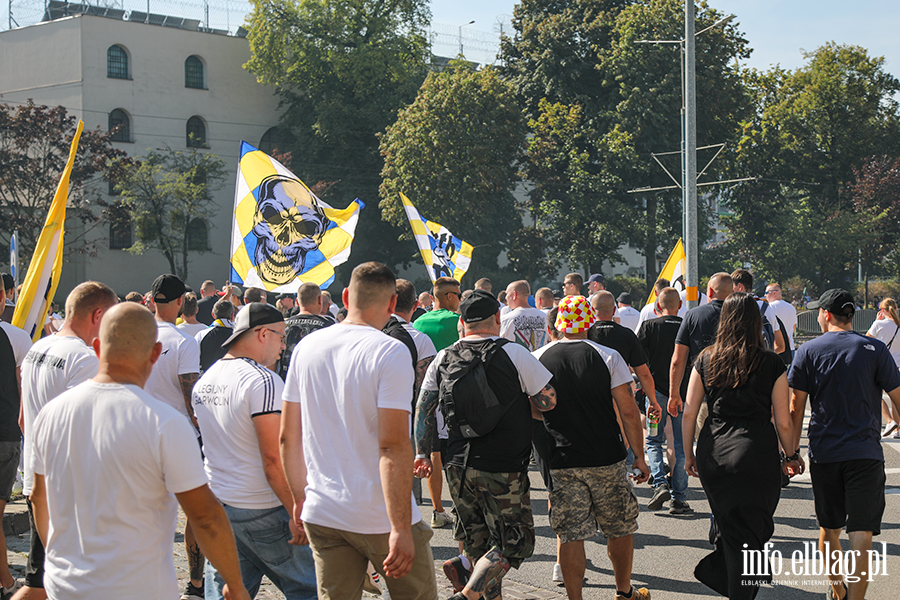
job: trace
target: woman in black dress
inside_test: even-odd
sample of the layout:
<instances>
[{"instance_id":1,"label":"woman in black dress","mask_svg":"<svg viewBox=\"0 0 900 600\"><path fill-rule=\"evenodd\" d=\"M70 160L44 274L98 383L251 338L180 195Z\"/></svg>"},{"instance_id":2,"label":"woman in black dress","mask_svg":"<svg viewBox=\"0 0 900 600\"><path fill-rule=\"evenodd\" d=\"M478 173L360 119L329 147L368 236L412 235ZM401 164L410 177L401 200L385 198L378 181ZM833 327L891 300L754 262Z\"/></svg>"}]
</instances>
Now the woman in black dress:
<instances>
[{"instance_id":1,"label":"woman in black dress","mask_svg":"<svg viewBox=\"0 0 900 600\"><path fill-rule=\"evenodd\" d=\"M786 448L793 448L793 435L789 409L789 393L785 365L777 355L765 348L760 311L754 296L744 293L735 293L727 298L722 309L716 342L698 356L690 379L683 421L685 448L685 467L689 475L699 477L707 495L717 528L716 550L701 560L694 573L699 581L731 600L751 600L756 597L760 583L771 581L771 576L743 576L743 550L761 550L774 532L773 518L779 499L783 472L791 475L801 472L800 462L781 461L778 440ZM692 445L697 415L704 399L708 403L709 415L701 429L695 457Z\"/></svg>"}]
</instances>

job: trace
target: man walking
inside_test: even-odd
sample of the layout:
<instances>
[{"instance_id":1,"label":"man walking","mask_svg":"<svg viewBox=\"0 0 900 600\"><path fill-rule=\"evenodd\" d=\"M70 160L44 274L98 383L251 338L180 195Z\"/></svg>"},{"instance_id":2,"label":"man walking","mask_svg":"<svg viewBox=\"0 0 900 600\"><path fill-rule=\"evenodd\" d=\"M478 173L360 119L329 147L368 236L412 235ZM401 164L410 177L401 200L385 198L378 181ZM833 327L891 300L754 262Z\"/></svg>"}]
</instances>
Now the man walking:
<instances>
[{"instance_id":1,"label":"man walking","mask_svg":"<svg viewBox=\"0 0 900 600\"><path fill-rule=\"evenodd\" d=\"M682 303L676 288L667 287L660 292L656 302L663 315L646 321L641 325L637 336L648 358L649 369L656 385L657 401L665 408L661 411L656 435L646 437L647 459L653 481L654 492L648 504L650 510L660 510L667 500L672 499L669 514L681 514L693 512L686 500L686 490L688 486L688 478L684 468L685 456L682 440L682 410L667 406L669 395L669 372L676 339L682 320L677 314ZM674 451L674 465L670 465L671 489L667 479L663 461L664 452L662 446L666 439L665 430L668 418L671 418L672 439L670 449ZM681 398L686 394L689 377L683 377L680 389Z\"/></svg>"},{"instance_id":2,"label":"man walking","mask_svg":"<svg viewBox=\"0 0 900 600\"><path fill-rule=\"evenodd\" d=\"M196 317L198 321L207 325L211 325L215 317L212 314L212 310L218 299L215 283L211 280L205 280L200 287L200 291L201 297L197 303L198 308Z\"/></svg>"},{"instance_id":3,"label":"man walking","mask_svg":"<svg viewBox=\"0 0 900 600\"><path fill-rule=\"evenodd\" d=\"M413 324L415 328L429 336L434 344L437 352L460 339L457 327L459 319L459 309L461 297L459 281L448 277L440 277L433 283L433 308L426 314L420 316Z\"/></svg>"},{"instance_id":4,"label":"man walking","mask_svg":"<svg viewBox=\"0 0 900 600\"><path fill-rule=\"evenodd\" d=\"M195 335L195 339L198 343L200 355L200 372L203 373L211 367L214 363L225 355L226 351L221 345L232 335L233 323L232 319L235 311L234 305L228 300L223 298L217 301L213 308L213 315L214 319L211 326Z\"/></svg>"},{"instance_id":5,"label":"man walking","mask_svg":"<svg viewBox=\"0 0 900 600\"><path fill-rule=\"evenodd\" d=\"M0 517L11 497L12 491L15 482L21 455L21 433L19 429L21 368L32 345L32 340L26 332L4 321L0 321ZM11 574L5 558L0 566L0 595L7 597L18 588L19 583ZM6 556L6 543L4 534L0 530L0 556ZM0 308L4 305L6 298L5 283L0 288Z\"/></svg>"},{"instance_id":6,"label":"man walking","mask_svg":"<svg viewBox=\"0 0 900 600\"><path fill-rule=\"evenodd\" d=\"M293 499L285 478L279 451L279 438L283 385L279 376L265 367L276 362L284 346L285 327L282 312L268 304L251 303L238 314L232 336L223 343L228 352L200 378L193 391L193 404L202 435L206 470L213 493L223 505L235 536L243 582L254 597L265 574L289 600L310 600L316 597L315 569L309 546L293 545L306 538L301 527L290 516L293 509ZM206 563L206 594L221 600L224 580L212 564Z\"/></svg>"},{"instance_id":7,"label":"man walking","mask_svg":"<svg viewBox=\"0 0 900 600\"><path fill-rule=\"evenodd\" d=\"M65 306L66 318L63 328L55 335L41 339L29 351L22 368L22 410L24 441L24 475L23 492L27 498L32 493L34 477L32 455L35 449L33 436L35 419L44 407L62 393L94 377L98 370L98 358L91 344L98 336L104 314L118 302L115 292L102 282L89 281L76 286L67 298ZM44 588L45 549L35 528L32 507L29 501L31 540L24 587L14 598L25 600L39 600L47 597Z\"/></svg>"},{"instance_id":8,"label":"man walking","mask_svg":"<svg viewBox=\"0 0 900 600\"><path fill-rule=\"evenodd\" d=\"M408 350L401 343L381 333L396 305L396 278L386 266L371 261L355 267L342 299L349 312L344 322L306 336L298 345L289 367L282 410L281 455L294 502L293 520L304 525L314 554L319 600L358 600L362 593L369 561L385 579L392 597L413 600L433 600L436 593L434 566L429 542L433 532L421 519L412 494L413 455L409 437L410 395L414 378Z\"/></svg>"},{"instance_id":9,"label":"man walking","mask_svg":"<svg viewBox=\"0 0 900 600\"><path fill-rule=\"evenodd\" d=\"M775 317L781 321L785 327L785 335L788 342L788 352L781 353L786 364L790 365L795 349L794 337L796 332L797 324L797 312L793 305L783 300L782 295L782 289L779 283L771 283L766 288L766 300Z\"/></svg>"},{"instance_id":10,"label":"man walking","mask_svg":"<svg viewBox=\"0 0 900 600\"><path fill-rule=\"evenodd\" d=\"M310 282L302 283L298 291L299 313L286 320L286 334L285 341L286 349L282 354L278 364L278 371L282 378L286 377L287 370L295 347L306 335L334 324L334 320L322 316L323 296L321 289L317 284Z\"/></svg>"},{"instance_id":11,"label":"man walking","mask_svg":"<svg viewBox=\"0 0 900 600\"><path fill-rule=\"evenodd\" d=\"M588 340L588 331L594 319L587 300L580 296L569 296L561 301L555 326L565 338L534 353L553 375L552 384L561 396L555 409L543 414L545 426L557 443L550 448L550 472L554 485L551 495L551 525L561 541L559 558L568 599L581 600L585 565L584 540L595 535L598 526L607 539L607 550L614 572L617 599L651 599L647 588L634 589L630 582L634 548L633 533L637 530L638 502L626 475L626 453L616 416L617 408L628 441L635 454L634 465L642 473L634 481L640 483L647 480L649 473L643 457L642 430L639 414L631 393L631 377L625 362L619 353Z\"/></svg>"},{"instance_id":12,"label":"man walking","mask_svg":"<svg viewBox=\"0 0 900 600\"><path fill-rule=\"evenodd\" d=\"M454 538L463 541L465 556L445 561L444 570L454 587L453 600L474 600L500 597L502 579L511 567L516 568L533 553L535 539L527 470L532 448L531 424L532 414L550 410L556 405L556 393L549 384L550 374L525 348L499 338L500 322L499 303L493 295L476 289L460 305L465 337L439 353L428 369L416 409L415 433L416 447L416 474L421 477L430 475L432 468L430 458L435 425L435 411L439 403L439 390L446 389L443 373L466 354L479 357L491 351L492 357L485 366L485 378L500 405L508 407L494 427L478 437L464 437L457 411L451 414L444 395L441 410L449 419L447 479L457 516Z\"/></svg>"},{"instance_id":13,"label":"man walking","mask_svg":"<svg viewBox=\"0 0 900 600\"><path fill-rule=\"evenodd\" d=\"M195 439L200 435L196 432L197 426L191 402L192 388L199 378L200 364L199 346L195 339L178 329L175 323L183 306L186 289L183 282L176 275L167 274L159 276L153 283L150 295L156 308L155 317L158 328L158 340L162 345L162 351L144 387L148 394L172 406L192 423L195 429ZM192 526L188 517L185 526L184 538L189 568L189 579L181 600L200 600L204 598L203 584L204 558L196 542Z\"/></svg>"},{"instance_id":14,"label":"man walking","mask_svg":"<svg viewBox=\"0 0 900 600\"><path fill-rule=\"evenodd\" d=\"M501 317L500 337L524 346L530 353L546 344L549 340L546 328L546 313L536 308L532 308L528 303L528 298L530 294L530 286L527 281L521 280L510 283L507 288L507 306L511 310Z\"/></svg>"},{"instance_id":15,"label":"man walking","mask_svg":"<svg viewBox=\"0 0 900 600\"><path fill-rule=\"evenodd\" d=\"M840 551L840 532L846 526L851 549L858 558L852 564L852 573L830 575L831 597L840 600L864 600L870 577L860 571L866 568L866 562L858 557L870 556L873 536L880 533L885 504L885 474L880 432L882 390L887 392L896 409L900 409L900 374L889 350L881 341L852 331L852 321L855 310L852 294L840 289L830 289L807 307L818 310L818 319L823 335L802 345L798 350L789 375L789 385L793 390L791 412L795 434L794 454L786 460L799 460L800 440L807 398L810 402L811 414L808 430L809 444L808 459L819 531L819 549L831 564L831 573L843 572L832 562L831 551Z\"/></svg>"},{"instance_id":16,"label":"man walking","mask_svg":"<svg viewBox=\"0 0 900 600\"><path fill-rule=\"evenodd\" d=\"M178 412L141 390L163 348L156 340L157 326L146 308L126 302L107 311L93 345L99 356L99 370L94 378L62 394L42 409L34 424L34 483L32 498L37 529L47 548L45 583L50 597L77 600L136 597L169 600L178 593L172 550L178 502L196 528L197 540L227 583L226 598L250 598L242 585L233 537L225 513L209 489L191 427Z\"/></svg>"}]
</instances>

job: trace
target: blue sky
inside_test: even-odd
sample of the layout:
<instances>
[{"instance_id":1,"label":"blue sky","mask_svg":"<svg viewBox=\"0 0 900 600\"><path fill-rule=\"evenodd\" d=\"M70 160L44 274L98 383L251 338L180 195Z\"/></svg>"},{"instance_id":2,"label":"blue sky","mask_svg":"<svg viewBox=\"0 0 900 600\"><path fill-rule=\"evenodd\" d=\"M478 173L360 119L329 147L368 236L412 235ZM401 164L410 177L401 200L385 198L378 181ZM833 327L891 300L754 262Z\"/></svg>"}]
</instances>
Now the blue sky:
<instances>
[{"instance_id":1,"label":"blue sky","mask_svg":"<svg viewBox=\"0 0 900 600\"><path fill-rule=\"evenodd\" d=\"M803 64L801 49L811 51L829 41L863 46L873 56L885 56L885 69L900 78L900 2L887 0L857 0L853 2L833 0L709 0L709 5L724 13L737 15L735 22L754 50L746 64L764 70L777 62L784 68L795 69ZM476 32L482 32L496 35L498 19L509 20L517 3L513 0L432 0L433 23L455 27L474 19L475 23L467 27Z\"/></svg>"}]
</instances>

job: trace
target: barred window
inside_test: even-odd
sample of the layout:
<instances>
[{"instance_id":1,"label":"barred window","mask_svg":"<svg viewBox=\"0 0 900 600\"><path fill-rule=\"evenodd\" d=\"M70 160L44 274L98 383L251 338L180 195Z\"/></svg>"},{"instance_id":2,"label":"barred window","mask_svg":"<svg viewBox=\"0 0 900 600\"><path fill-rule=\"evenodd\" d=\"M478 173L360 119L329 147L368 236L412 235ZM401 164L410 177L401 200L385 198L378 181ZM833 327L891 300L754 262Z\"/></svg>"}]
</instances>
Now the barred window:
<instances>
[{"instance_id":1,"label":"barred window","mask_svg":"<svg viewBox=\"0 0 900 600\"><path fill-rule=\"evenodd\" d=\"M202 220L198 218L191 220L187 229L187 240L188 250L205 251L209 249L208 244L208 233L206 223Z\"/></svg>"},{"instance_id":2,"label":"barred window","mask_svg":"<svg viewBox=\"0 0 900 600\"><path fill-rule=\"evenodd\" d=\"M132 224L130 219L119 219L115 220L111 220L109 226L109 249L120 250L129 248L133 245L132 238Z\"/></svg>"},{"instance_id":3,"label":"barred window","mask_svg":"<svg viewBox=\"0 0 900 600\"><path fill-rule=\"evenodd\" d=\"M185 61L185 88L205 89L204 80L204 66L201 60L196 56L191 55Z\"/></svg>"},{"instance_id":4,"label":"barred window","mask_svg":"<svg viewBox=\"0 0 900 600\"><path fill-rule=\"evenodd\" d=\"M120 45L113 45L108 48L107 54L108 62L108 78L129 79L129 71L128 56L125 50Z\"/></svg>"},{"instance_id":5,"label":"barred window","mask_svg":"<svg viewBox=\"0 0 900 600\"><path fill-rule=\"evenodd\" d=\"M197 147L202 148L207 147L206 140L206 129L205 124L201 118L197 116L193 116L187 121L186 130L186 145L189 147Z\"/></svg>"},{"instance_id":6,"label":"barred window","mask_svg":"<svg viewBox=\"0 0 900 600\"><path fill-rule=\"evenodd\" d=\"M114 141L127 142L131 142L130 120L126 112L120 109L116 109L109 113L108 120L108 131L112 133L111 139Z\"/></svg>"}]
</instances>

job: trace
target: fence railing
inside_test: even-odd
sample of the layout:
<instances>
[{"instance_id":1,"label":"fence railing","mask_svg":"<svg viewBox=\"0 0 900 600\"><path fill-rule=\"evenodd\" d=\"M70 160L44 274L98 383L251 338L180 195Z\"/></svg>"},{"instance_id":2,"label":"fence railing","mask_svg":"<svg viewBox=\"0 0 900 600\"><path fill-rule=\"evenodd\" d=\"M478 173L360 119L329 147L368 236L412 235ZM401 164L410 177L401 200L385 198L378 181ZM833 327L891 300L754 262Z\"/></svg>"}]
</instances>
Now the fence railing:
<instances>
[{"instance_id":1,"label":"fence railing","mask_svg":"<svg viewBox=\"0 0 900 600\"><path fill-rule=\"evenodd\" d=\"M809 310L798 313L797 336L814 337L820 335L822 331L817 322L818 314L818 310ZM852 322L853 330L863 334L867 332L876 319L878 311L874 309L862 309L856 311Z\"/></svg>"}]
</instances>

